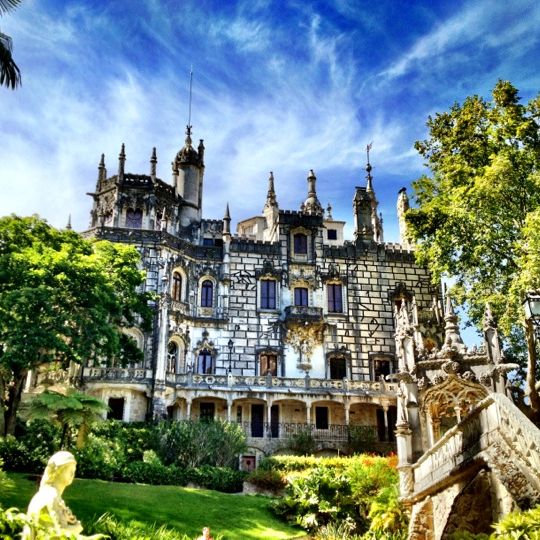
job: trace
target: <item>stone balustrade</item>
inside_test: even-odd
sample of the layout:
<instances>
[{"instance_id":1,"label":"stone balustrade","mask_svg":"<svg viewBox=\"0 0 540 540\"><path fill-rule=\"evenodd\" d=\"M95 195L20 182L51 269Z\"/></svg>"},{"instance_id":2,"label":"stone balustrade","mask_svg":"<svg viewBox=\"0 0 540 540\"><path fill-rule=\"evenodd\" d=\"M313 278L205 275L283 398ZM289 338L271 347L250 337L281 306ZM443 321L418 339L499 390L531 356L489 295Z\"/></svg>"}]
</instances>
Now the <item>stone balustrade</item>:
<instances>
[{"instance_id":1,"label":"stone balustrade","mask_svg":"<svg viewBox=\"0 0 540 540\"><path fill-rule=\"evenodd\" d=\"M416 494L428 490L439 483L446 481L454 473L462 469L476 459L482 459L493 468L507 472L506 476L525 476L531 488L529 497L538 499L539 493L534 494L535 488L540 487L540 433L525 415L503 394L492 394L479 403L467 417L444 434L412 467L414 485L411 490ZM409 492L402 495L413 495Z\"/></svg>"},{"instance_id":2,"label":"stone balustrade","mask_svg":"<svg viewBox=\"0 0 540 540\"><path fill-rule=\"evenodd\" d=\"M107 367L85 367L83 374L84 380L88 382L96 380L110 382L118 381L125 382L147 382L152 380L152 370L143 368L129 368Z\"/></svg>"}]
</instances>

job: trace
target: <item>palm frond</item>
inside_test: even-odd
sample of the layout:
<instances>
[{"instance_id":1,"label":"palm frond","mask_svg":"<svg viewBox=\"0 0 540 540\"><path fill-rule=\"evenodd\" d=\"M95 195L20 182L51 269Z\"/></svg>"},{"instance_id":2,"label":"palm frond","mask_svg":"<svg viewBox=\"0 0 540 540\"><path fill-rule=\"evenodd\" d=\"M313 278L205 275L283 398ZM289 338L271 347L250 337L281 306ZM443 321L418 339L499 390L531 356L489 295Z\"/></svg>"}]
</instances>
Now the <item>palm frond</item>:
<instances>
[{"instance_id":1,"label":"palm frond","mask_svg":"<svg viewBox=\"0 0 540 540\"><path fill-rule=\"evenodd\" d=\"M0 0L0 14L2 15L16 8L20 4L22 0Z\"/></svg>"},{"instance_id":2,"label":"palm frond","mask_svg":"<svg viewBox=\"0 0 540 540\"><path fill-rule=\"evenodd\" d=\"M14 89L21 84L21 75L18 67L12 58L11 49L11 39L3 34L0 34L0 86L5 86Z\"/></svg>"}]
</instances>

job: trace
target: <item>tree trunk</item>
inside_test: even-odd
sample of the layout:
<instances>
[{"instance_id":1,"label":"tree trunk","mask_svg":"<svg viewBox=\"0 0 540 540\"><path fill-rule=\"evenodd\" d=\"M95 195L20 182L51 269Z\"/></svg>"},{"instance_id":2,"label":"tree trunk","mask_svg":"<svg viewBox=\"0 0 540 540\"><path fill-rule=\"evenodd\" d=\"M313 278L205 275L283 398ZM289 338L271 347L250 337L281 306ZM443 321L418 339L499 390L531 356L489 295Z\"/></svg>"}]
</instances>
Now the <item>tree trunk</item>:
<instances>
[{"instance_id":1,"label":"tree trunk","mask_svg":"<svg viewBox=\"0 0 540 540\"><path fill-rule=\"evenodd\" d=\"M17 413L20 404L25 381L28 373L28 369L24 369L13 374L13 384L8 386L7 398L6 402L4 434L6 435L15 433Z\"/></svg>"},{"instance_id":2,"label":"tree trunk","mask_svg":"<svg viewBox=\"0 0 540 540\"><path fill-rule=\"evenodd\" d=\"M5 428L6 424L5 419L5 404L4 400L6 385L5 381L2 375L0 375L0 436L5 435Z\"/></svg>"},{"instance_id":3,"label":"tree trunk","mask_svg":"<svg viewBox=\"0 0 540 540\"><path fill-rule=\"evenodd\" d=\"M526 337L528 353L528 359L526 385L526 394L529 398L530 401L531 415L532 420L538 425L540 421L540 396L536 387L536 365L537 359L536 338L532 321L528 320L526 323Z\"/></svg>"}]
</instances>

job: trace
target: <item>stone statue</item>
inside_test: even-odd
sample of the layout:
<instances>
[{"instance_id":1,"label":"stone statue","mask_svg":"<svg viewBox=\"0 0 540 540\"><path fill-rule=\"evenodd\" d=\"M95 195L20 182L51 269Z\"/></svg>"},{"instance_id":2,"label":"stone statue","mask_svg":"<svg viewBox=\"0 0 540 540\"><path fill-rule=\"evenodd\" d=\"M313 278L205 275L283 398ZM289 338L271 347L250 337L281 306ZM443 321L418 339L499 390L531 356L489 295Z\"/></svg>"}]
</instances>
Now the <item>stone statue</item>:
<instances>
[{"instance_id":1,"label":"stone statue","mask_svg":"<svg viewBox=\"0 0 540 540\"><path fill-rule=\"evenodd\" d=\"M62 495L66 487L72 483L75 474L76 460L70 452L64 451L59 451L50 458L45 469L38 492L32 498L29 505L27 515L31 524L25 528L22 535L22 540L33 540L36 536L32 524L47 529L51 529L51 536L62 535L70 535L75 538L82 539L94 539L103 538L103 535L85 536L81 535L83 527L63 501Z\"/></svg>"},{"instance_id":2,"label":"stone statue","mask_svg":"<svg viewBox=\"0 0 540 540\"><path fill-rule=\"evenodd\" d=\"M213 539L210 533L210 528L208 527L204 527L202 531L202 536L198 537L197 540L213 540Z\"/></svg>"}]
</instances>

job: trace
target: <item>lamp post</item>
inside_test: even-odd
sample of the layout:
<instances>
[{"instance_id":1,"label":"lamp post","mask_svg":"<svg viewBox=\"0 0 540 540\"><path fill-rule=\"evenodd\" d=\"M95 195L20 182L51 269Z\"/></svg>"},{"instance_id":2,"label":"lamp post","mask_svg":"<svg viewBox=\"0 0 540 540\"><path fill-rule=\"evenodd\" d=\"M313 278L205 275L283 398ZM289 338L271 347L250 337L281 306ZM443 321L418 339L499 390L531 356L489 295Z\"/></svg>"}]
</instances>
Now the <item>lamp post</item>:
<instances>
[{"instance_id":1,"label":"lamp post","mask_svg":"<svg viewBox=\"0 0 540 540\"><path fill-rule=\"evenodd\" d=\"M536 388L537 345L536 340L540 333L540 295L537 291L526 293L525 299L523 304L524 308L526 325L525 324L528 355L527 380L527 390L525 394L529 396L532 412L535 420L540 419L540 397Z\"/></svg>"},{"instance_id":2,"label":"lamp post","mask_svg":"<svg viewBox=\"0 0 540 540\"><path fill-rule=\"evenodd\" d=\"M228 373L230 374L232 370L232 353L234 345L234 343L232 339L229 339L228 344L227 343L229 354L229 360Z\"/></svg>"}]
</instances>

